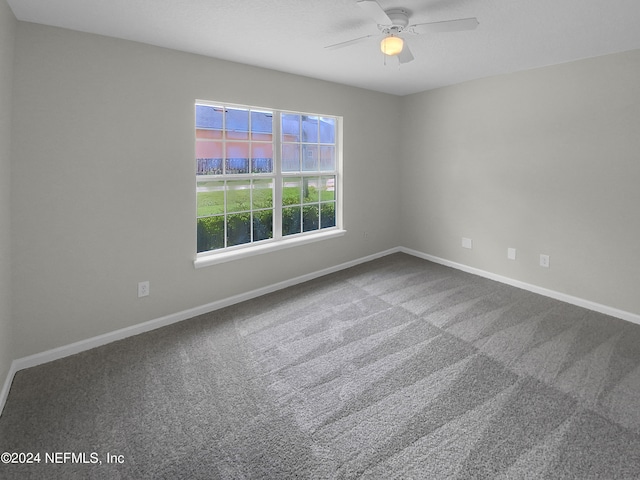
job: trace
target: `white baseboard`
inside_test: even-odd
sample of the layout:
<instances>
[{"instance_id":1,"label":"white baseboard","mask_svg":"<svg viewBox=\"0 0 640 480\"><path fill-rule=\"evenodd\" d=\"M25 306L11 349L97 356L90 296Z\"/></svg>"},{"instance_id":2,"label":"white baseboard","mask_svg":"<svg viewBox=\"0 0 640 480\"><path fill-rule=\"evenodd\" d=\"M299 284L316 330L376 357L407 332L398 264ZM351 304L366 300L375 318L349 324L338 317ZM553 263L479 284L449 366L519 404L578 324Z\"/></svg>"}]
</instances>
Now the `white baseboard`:
<instances>
[{"instance_id":1,"label":"white baseboard","mask_svg":"<svg viewBox=\"0 0 640 480\"><path fill-rule=\"evenodd\" d=\"M321 270L230 297L197 307L172 314L94 337L25 357L13 360L9 371L0 394L0 416L4 408L14 376L18 371L72 355L97 347L169 325L203 314L207 313L270 293L332 273L376 259L390 254L400 252L400 247L391 249Z\"/></svg>"},{"instance_id":2,"label":"white baseboard","mask_svg":"<svg viewBox=\"0 0 640 480\"><path fill-rule=\"evenodd\" d=\"M385 251L304 275L220 300L121 329L33 355L13 360L0 393L0 416L5 405L14 376L18 371L72 355L119 340L156 329L270 293L332 273L395 253L400 252L483 277L585 308L635 323L640 325L640 315L624 311L611 307L502 276L403 247L397 247Z\"/></svg>"},{"instance_id":3,"label":"white baseboard","mask_svg":"<svg viewBox=\"0 0 640 480\"><path fill-rule=\"evenodd\" d=\"M14 376L17 371L15 363L15 360L11 363L9 371L0 392L0 415L1 415L5 405Z\"/></svg>"},{"instance_id":4,"label":"white baseboard","mask_svg":"<svg viewBox=\"0 0 640 480\"><path fill-rule=\"evenodd\" d=\"M640 324L640 315L621 310L584 299L516 280L462 264L454 262L438 257L403 247L399 247L398 251L408 254L446 266L496 281L568 303L611 316L619 318L636 324Z\"/></svg>"}]
</instances>

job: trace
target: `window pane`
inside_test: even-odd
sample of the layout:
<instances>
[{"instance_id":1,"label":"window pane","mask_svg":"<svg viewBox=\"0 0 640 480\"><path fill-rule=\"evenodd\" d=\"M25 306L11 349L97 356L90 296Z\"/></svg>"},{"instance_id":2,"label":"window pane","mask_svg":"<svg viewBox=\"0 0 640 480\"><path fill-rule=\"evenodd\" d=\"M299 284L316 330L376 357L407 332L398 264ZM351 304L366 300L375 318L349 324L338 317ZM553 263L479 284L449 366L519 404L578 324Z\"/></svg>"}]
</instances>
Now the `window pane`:
<instances>
[{"instance_id":1,"label":"window pane","mask_svg":"<svg viewBox=\"0 0 640 480\"><path fill-rule=\"evenodd\" d=\"M224 181L220 181L216 182L197 182L197 216L200 217L220 214L224 214Z\"/></svg>"},{"instance_id":2,"label":"window pane","mask_svg":"<svg viewBox=\"0 0 640 480\"><path fill-rule=\"evenodd\" d=\"M227 142L226 147L225 173L230 174L242 174L249 173L249 142Z\"/></svg>"},{"instance_id":3,"label":"window pane","mask_svg":"<svg viewBox=\"0 0 640 480\"><path fill-rule=\"evenodd\" d=\"M215 249L224 248L224 216L215 216L213 217L199 218L197 222L197 251L198 253Z\"/></svg>"},{"instance_id":4,"label":"window pane","mask_svg":"<svg viewBox=\"0 0 640 480\"><path fill-rule=\"evenodd\" d=\"M320 117L320 143L326 143L335 144L335 118Z\"/></svg>"},{"instance_id":5,"label":"window pane","mask_svg":"<svg viewBox=\"0 0 640 480\"><path fill-rule=\"evenodd\" d=\"M222 174L222 159L197 159L197 175L217 175Z\"/></svg>"},{"instance_id":6,"label":"window pane","mask_svg":"<svg viewBox=\"0 0 640 480\"><path fill-rule=\"evenodd\" d=\"M240 139L249 140L249 111L244 109L234 109L228 108L226 114L226 134L228 139Z\"/></svg>"},{"instance_id":7,"label":"window pane","mask_svg":"<svg viewBox=\"0 0 640 480\"><path fill-rule=\"evenodd\" d=\"M303 185L303 189L302 193L303 199L303 203L317 203L319 200L319 188L318 190L319 183L319 179L316 177L303 177L302 181Z\"/></svg>"},{"instance_id":8,"label":"window pane","mask_svg":"<svg viewBox=\"0 0 640 480\"><path fill-rule=\"evenodd\" d=\"M221 142L197 140L196 143L196 153L197 175L214 174L222 174L222 168L223 146Z\"/></svg>"},{"instance_id":9,"label":"window pane","mask_svg":"<svg viewBox=\"0 0 640 480\"><path fill-rule=\"evenodd\" d=\"M316 205L307 205L303 207L303 231L307 231L316 230L319 228L319 207Z\"/></svg>"},{"instance_id":10,"label":"window pane","mask_svg":"<svg viewBox=\"0 0 640 480\"><path fill-rule=\"evenodd\" d=\"M287 207L282 209L282 235L284 236L299 233L301 232L301 220L300 216L301 212L301 206L297 206L295 207Z\"/></svg>"},{"instance_id":11,"label":"window pane","mask_svg":"<svg viewBox=\"0 0 640 480\"><path fill-rule=\"evenodd\" d=\"M254 212L253 217L253 241L257 241L269 239L273 237L273 210L265 210Z\"/></svg>"},{"instance_id":12,"label":"window pane","mask_svg":"<svg viewBox=\"0 0 640 480\"><path fill-rule=\"evenodd\" d=\"M196 105L196 138L215 138L222 139L223 119L223 111L221 107L217 107L204 105Z\"/></svg>"},{"instance_id":13,"label":"window pane","mask_svg":"<svg viewBox=\"0 0 640 480\"><path fill-rule=\"evenodd\" d=\"M318 145L302 145L303 161L303 171L318 171L319 167L318 149Z\"/></svg>"},{"instance_id":14,"label":"window pane","mask_svg":"<svg viewBox=\"0 0 640 480\"><path fill-rule=\"evenodd\" d=\"M251 216L249 212L233 214L227 216L227 246L233 246L251 242L251 222L250 220Z\"/></svg>"},{"instance_id":15,"label":"window pane","mask_svg":"<svg viewBox=\"0 0 640 480\"><path fill-rule=\"evenodd\" d=\"M273 147L271 143L253 143L251 147L251 157L252 173L273 173Z\"/></svg>"},{"instance_id":16,"label":"window pane","mask_svg":"<svg viewBox=\"0 0 640 480\"><path fill-rule=\"evenodd\" d=\"M235 181L227 181L227 212L233 212L246 211L250 210L250 180L237 180Z\"/></svg>"},{"instance_id":17,"label":"window pane","mask_svg":"<svg viewBox=\"0 0 640 480\"><path fill-rule=\"evenodd\" d=\"M292 114L282 114L281 119L282 141L285 142L300 142L300 115Z\"/></svg>"},{"instance_id":18,"label":"window pane","mask_svg":"<svg viewBox=\"0 0 640 480\"><path fill-rule=\"evenodd\" d=\"M318 117L312 116L306 116L302 115L302 142L317 143L318 141Z\"/></svg>"},{"instance_id":19,"label":"window pane","mask_svg":"<svg viewBox=\"0 0 640 480\"><path fill-rule=\"evenodd\" d=\"M285 205L295 205L301 203L301 187L302 183L300 177L289 177L283 179L282 204Z\"/></svg>"},{"instance_id":20,"label":"window pane","mask_svg":"<svg viewBox=\"0 0 640 480\"><path fill-rule=\"evenodd\" d=\"M327 228L336 226L335 213L335 202L331 202L329 203L324 203L320 205L321 211L321 224L320 228Z\"/></svg>"},{"instance_id":21,"label":"window pane","mask_svg":"<svg viewBox=\"0 0 640 480\"><path fill-rule=\"evenodd\" d=\"M320 171L334 171L336 166L335 157L335 146L320 146Z\"/></svg>"},{"instance_id":22,"label":"window pane","mask_svg":"<svg viewBox=\"0 0 640 480\"><path fill-rule=\"evenodd\" d=\"M320 192L320 201L335 200L335 176L322 176L321 182L322 188Z\"/></svg>"},{"instance_id":23,"label":"window pane","mask_svg":"<svg viewBox=\"0 0 640 480\"><path fill-rule=\"evenodd\" d=\"M259 180L254 180L253 184L252 205L253 209L258 209L273 208L273 190L274 186L273 179L261 179Z\"/></svg>"},{"instance_id":24,"label":"window pane","mask_svg":"<svg viewBox=\"0 0 640 480\"><path fill-rule=\"evenodd\" d=\"M259 141L272 141L273 121L273 116L272 112L251 111L251 139Z\"/></svg>"},{"instance_id":25,"label":"window pane","mask_svg":"<svg viewBox=\"0 0 640 480\"><path fill-rule=\"evenodd\" d=\"M300 171L300 144L282 144L282 171L287 172L296 172Z\"/></svg>"}]
</instances>

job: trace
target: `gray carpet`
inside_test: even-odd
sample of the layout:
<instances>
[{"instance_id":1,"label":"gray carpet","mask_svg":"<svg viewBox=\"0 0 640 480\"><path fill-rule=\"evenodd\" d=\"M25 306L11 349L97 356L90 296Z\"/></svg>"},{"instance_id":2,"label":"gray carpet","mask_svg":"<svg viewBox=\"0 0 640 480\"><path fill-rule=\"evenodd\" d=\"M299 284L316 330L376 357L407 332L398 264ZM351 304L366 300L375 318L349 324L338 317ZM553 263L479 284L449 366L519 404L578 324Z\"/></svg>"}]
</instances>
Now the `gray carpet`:
<instances>
[{"instance_id":1,"label":"gray carpet","mask_svg":"<svg viewBox=\"0 0 640 480\"><path fill-rule=\"evenodd\" d=\"M0 466L0 478L211 479L363 478L494 479L640 479L640 326L402 254L397 254L155 331L17 373L0 424L0 451L41 453L41 464ZM103 464L45 463L45 452L85 452L89 463L93 452ZM106 464L106 454L121 455L124 463Z\"/></svg>"}]
</instances>

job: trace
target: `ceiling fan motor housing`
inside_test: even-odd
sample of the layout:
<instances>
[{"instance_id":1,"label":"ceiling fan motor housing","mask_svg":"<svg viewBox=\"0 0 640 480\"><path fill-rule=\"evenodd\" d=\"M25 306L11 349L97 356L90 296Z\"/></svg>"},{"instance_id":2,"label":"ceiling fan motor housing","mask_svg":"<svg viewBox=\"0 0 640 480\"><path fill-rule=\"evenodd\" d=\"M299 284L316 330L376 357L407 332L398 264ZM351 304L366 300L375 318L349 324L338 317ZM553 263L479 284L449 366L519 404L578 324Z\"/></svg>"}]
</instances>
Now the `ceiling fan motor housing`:
<instances>
[{"instance_id":1,"label":"ceiling fan motor housing","mask_svg":"<svg viewBox=\"0 0 640 480\"><path fill-rule=\"evenodd\" d=\"M395 26L403 28L408 26L409 22L409 12L404 9L391 9L386 11L385 12L392 22L392 26Z\"/></svg>"}]
</instances>

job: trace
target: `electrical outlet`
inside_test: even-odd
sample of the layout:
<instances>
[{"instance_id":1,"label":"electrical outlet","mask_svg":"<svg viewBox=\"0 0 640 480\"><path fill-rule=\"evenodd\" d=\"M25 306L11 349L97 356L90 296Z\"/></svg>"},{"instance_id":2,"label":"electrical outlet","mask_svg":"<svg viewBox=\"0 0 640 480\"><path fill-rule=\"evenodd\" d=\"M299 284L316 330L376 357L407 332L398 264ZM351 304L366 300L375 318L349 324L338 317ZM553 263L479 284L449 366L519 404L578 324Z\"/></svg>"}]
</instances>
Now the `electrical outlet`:
<instances>
[{"instance_id":1,"label":"electrical outlet","mask_svg":"<svg viewBox=\"0 0 640 480\"><path fill-rule=\"evenodd\" d=\"M550 264L550 259L549 255L541 254L540 255L540 266L545 268L549 268Z\"/></svg>"},{"instance_id":2,"label":"electrical outlet","mask_svg":"<svg viewBox=\"0 0 640 480\"><path fill-rule=\"evenodd\" d=\"M462 240L462 246L463 248L472 249L472 239L463 237Z\"/></svg>"},{"instance_id":3,"label":"electrical outlet","mask_svg":"<svg viewBox=\"0 0 640 480\"><path fill-rule=\"evenodd\" d=\"M507 251L507 258L511 260L515 260L516 258L516 250L515 248L511 248L509 247Z\"/></svg>"},{"instance_id":4,"label":"electrical outlet","mask_svg":"<svg viewBox=\"0 0 640 480\"><path fill-rule=\"evenodd\" d=\"M138 297L144 297L149 295L150 291L150 286L149 281L138 282Z\"/></svg>"}]
</instances>

